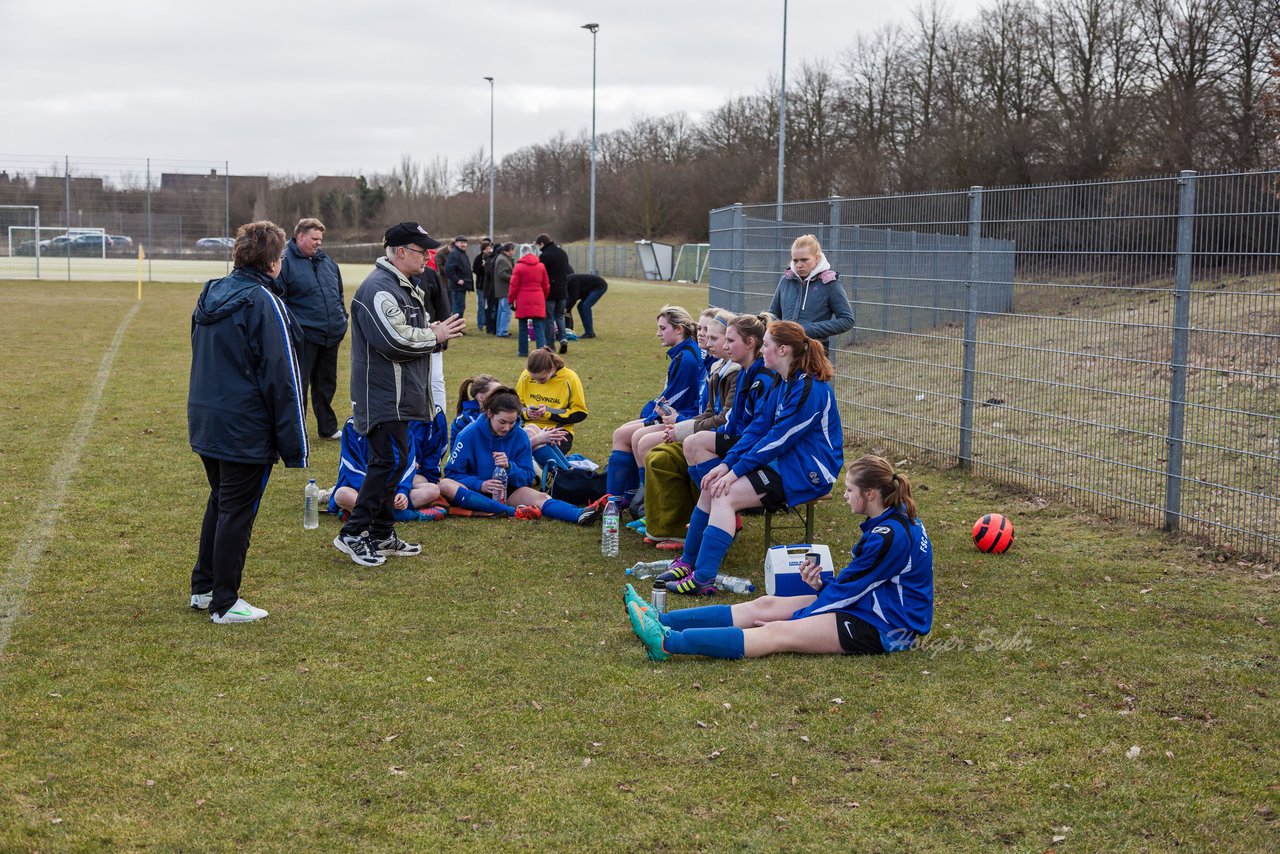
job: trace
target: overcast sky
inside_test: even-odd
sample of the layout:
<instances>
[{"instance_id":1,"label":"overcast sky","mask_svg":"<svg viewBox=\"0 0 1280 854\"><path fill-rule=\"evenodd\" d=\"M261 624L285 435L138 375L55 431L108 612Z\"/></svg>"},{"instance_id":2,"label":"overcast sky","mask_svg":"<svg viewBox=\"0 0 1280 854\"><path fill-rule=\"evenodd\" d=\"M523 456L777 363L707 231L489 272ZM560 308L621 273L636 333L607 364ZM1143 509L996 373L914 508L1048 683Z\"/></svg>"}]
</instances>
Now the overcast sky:
<instances>
[{"instance_id":1,"label":"overcast sky","mask_svg":"<svg viewBox=\"0 0 1280 854\"><path fill-rule=\"evenodd\" d=\"M29 168L57 157L146 158L168 161L229 161L232 174L347 174L391 171L405 153L423 162L442 155L454 166L489 142L489 91L485 76L494 76L496 157L563 132L571 136L590 129L592 38L581 24L598 22L597 126L600 133L628 125L635 117L683 110L695 117L734 96L759 91L781 68L783 0L648 0L644 2L474 0L470 2L226 0L207 4L162 0L0 0L0 168ZM837 60L856 37L891 22L910 23L909 5L881 0L789 0L788 65L793 72L805 58ZM949 0L953 16L970 18L980 0Z\"/></svg>"}]
</instances>

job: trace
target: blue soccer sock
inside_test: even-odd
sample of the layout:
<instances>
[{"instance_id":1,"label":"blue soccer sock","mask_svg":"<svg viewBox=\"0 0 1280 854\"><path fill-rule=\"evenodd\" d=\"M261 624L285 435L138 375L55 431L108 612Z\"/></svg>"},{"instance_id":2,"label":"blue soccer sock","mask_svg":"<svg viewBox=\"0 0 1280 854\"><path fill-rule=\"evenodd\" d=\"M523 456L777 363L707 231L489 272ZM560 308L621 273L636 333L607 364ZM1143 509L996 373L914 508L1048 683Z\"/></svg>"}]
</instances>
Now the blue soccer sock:
<instances>
[{"instance_id":1,"label":"blue soccer sock","mask_svg":"<svg viewBox=\"0 0 1280 854\"><path fill-rule=\"evenodd\" d=\"M638 487L644 487L646 480L646 469L643 465L637 467L638 483Z\"/></svg>"},{"instance_id":2,"label":"blue soccer sock","mask_svg":"<svg viewBox=\"0 0 1280 854\"><path fill-rule=\"evenodd\" d=\"M739 659L744 657L745 642L743 629L730 626L713 628L694 628L681 631L673 631L664 638L663 647L667 652L674 654L697 655L728 659Z\"/></svg>"},{"instance_id":3,"label":"blue soccer sock","mask_svg":"<svg viewBox=\"0 0 1280 854\"><path fill-rule=\"evenodd\" d=\"M675 630L681 631L693 628L724 628L733 626L733 619L730 605L710 605L706 606L679 609L662 614L659 618L662 623Z\"/></svg>"},{"instance_id":4,"label":"blue soccer sock","mask_svg":"<svg viewBox=\"0 0 1280 854\"><path fill-rule=\"evenodd\" d=\"M393 510L393 520L399 522L406 522L419 521L420 515L418 511L412 508L408 508L401 510L399 509Z\"/></svg>"},{"instance_id":5,"label":"blue soccer sock","mask_svg":"<svg viewBox=\"0 0 1280 854\"><path fill-rule=\"evenodd\" d=\"M680 559L690 566L695 565L705 530L709 523L709 514L700 508L695 507L690 520L686 534L684 546Z\"/></svg>"},{"instance_id":6,"label":"blue soccer sock","mask_svg":"<svg viewBox=\"0 0 1280 854\"><path fill-rule=\"evenodd\" d=\"M700 488L701 481L708 473L720 463L719 458L713 458L710 460L695 464L690 464L688 470L690 479L694 486Z\"/></svg>"},{"instance_id":7,"label":"blue soccer sock","mask_svg":"<svg viewBox=\"0 0 1280 854\"><path fill-rule=\"evenodd\" d=\"M564 501L556 499L547 499L540 508L544 516L573 524L577 522L584 509Z\"/></svg>"},{"instance_id":8,"label":"blue soccer sock","mask_svg":"<svg viewBox=\"0 0 1280 854\"><path fill-rule=\"evenodd\" d=\"M456 492L450 503L470 510L508 516L514 515L515 508L495 500L476 491L460 486Z\"/></svg>"},{"instance_id":9,"label":"blue soccer sock","mask_svg":"<svg viewBox=\"0 0 1280 854\"><path fill-rule=\"evenodd\" d=\"M621 497L627 493L636 489L638 481L637 465L633 455L629 451L613 450L610 454L606 470L606 479L608 494Z\"/></svg>"},{"instance_id":10,"label":"blue soccer sock","mask_svg":"<svg viewBox=\"0 0 1280 854\"><path fill-rule=\"evenodd\" d=\"M709 525L704 533L696 562L694 575L695 579L701 583L707 583L713 580L718 573L724 557L733 541L733 535L714 526Z\"/></svg>"}]
</instances>

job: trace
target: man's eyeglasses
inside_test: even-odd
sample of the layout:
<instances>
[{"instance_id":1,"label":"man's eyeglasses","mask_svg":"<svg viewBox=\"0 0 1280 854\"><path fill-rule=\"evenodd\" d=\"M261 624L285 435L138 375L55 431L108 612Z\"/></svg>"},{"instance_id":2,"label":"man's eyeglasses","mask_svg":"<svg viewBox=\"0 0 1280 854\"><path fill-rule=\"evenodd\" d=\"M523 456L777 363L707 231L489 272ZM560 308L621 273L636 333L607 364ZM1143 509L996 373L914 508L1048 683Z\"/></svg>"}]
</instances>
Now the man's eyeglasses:
<instances>
[{"instance_id":1,"label":"man's eyeglasses","mask_svg":"<svg viewBox=\"0 0 1280 854\"><path fill-rule=\"evenodd\" d=\"M414 252L425 257L426 251L415 247L410 245L403 245L406 250Z\"/></svg>"}]
</instances>

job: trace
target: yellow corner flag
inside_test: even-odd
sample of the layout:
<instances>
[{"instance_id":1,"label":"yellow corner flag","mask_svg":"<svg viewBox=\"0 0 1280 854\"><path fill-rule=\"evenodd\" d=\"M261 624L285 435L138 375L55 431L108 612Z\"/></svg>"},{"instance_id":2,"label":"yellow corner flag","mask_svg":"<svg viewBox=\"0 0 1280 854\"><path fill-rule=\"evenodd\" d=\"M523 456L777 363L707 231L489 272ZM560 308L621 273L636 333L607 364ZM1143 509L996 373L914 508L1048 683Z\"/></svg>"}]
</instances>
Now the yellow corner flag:
<instances>
[{"instance_id":1,"label":"yellow corner flag","mask_svg":"<svg viewBox=\"0 0 1280 854\"><path fill-rule=\"evenodd\" d=\"M142 296L142 267L145 254L143 246L140 244L138 247L138 269L137 292L137 300L141 302Z\"/></svg>"}]
</instances>

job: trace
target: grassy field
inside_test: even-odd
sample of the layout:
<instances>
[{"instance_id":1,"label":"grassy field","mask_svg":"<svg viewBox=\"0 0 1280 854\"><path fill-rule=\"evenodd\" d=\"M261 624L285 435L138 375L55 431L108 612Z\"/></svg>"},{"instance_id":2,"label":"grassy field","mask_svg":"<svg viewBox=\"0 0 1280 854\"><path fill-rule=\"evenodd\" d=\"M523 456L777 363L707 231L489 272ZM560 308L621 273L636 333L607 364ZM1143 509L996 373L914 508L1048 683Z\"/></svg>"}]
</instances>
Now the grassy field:
<instances>
[{"instance_id":1,"label":"grassy field","mask_svg":"<svg viewBox=\"0 0 1280 854\"><path fill-rule=\"evenodd\" d=\"M1276 701L1280 578L1273 567L1235 563L1147 531L1091 518L1029 495L1006 494L961 474L907 463L938 556L935 630L919 651L872 660L785 656L747 663L683 659L652 666L628 629L620 599L624 565L654 556L628 534L620 560L601 559L597 534L557 523L454 519L402 531L426 543L425 555L362 571L329 546L337 521L303 532L299 516L307 471L277 469L262 506L246 571L245 598L272 612L260 625L219 627L186 608L188 578L207 486L186 441L185 408L193 285L153 286L124 330L91 424L81 414L135 296L129 284L0 282L6 327L0 443L0 505L11 522L0 531L0 620L12 628L0 662L0 851L562 850L1259 851L1280 847L1280 705ZM699 308L704 290L620 281L597 307L599 338L573 345L567 360L581 373L591 409L577 448L603 460L610 431L659 388L663 362L650 319L663 301ZM515 342L470 334L446 353L449 386L478 370L516 378ZM997 509L1015 520L1019 543L1003 557L979 555L968 542L973 518ZM763 549L759 520L749 520L725 570L760 580ZM819 540L846 552L856 527L838 500L819 506ZM318 442L311 474L332 483L338 447ZM69 469L66 445L83 434L83 452Z\"/></svg>"}]
</instances>

